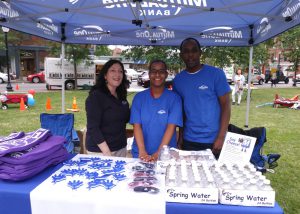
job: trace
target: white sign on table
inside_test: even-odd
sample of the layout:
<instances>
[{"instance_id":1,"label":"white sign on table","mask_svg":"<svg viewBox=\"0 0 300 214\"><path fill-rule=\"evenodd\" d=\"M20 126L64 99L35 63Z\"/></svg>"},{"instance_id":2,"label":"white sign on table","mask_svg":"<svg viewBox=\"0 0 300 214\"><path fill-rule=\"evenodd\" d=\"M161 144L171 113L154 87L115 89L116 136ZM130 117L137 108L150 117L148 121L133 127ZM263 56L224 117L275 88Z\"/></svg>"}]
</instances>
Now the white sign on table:
<instances>
[{"instance_id":1,"label":"white sign on table","mask_svg":"<svg viewBox=\"0 0 300 214\"><path fill-rule=\"evenodd\" d=\"M255 144L257 138L253 137L247 136L230 132L227 132L224 142L223 147L221 151L220 156L218 160L219 163L229 163L233 164L237 163L241 165L245 165L245 164L249 163Z\"/></svg>"}]
</instances>

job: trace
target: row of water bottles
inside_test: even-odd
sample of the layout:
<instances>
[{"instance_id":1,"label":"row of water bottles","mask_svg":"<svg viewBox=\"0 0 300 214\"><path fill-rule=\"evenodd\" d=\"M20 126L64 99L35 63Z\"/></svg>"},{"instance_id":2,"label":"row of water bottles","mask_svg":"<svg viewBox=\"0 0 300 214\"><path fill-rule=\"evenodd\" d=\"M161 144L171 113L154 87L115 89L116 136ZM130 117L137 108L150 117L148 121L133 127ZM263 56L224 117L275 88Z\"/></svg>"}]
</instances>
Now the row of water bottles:
<instances>
[{"instance_id":1,"label":"row of water bottles","mask_svg":"<svg viewBox=\"0 0 300 214\"><path fill-rule=\"evenodd\" d=\"M270 184L270 180L269 180L260 172L255 169L253 165L249 164L249 165L242 166L236 165L224 164L222 165L214 165L210 167L210 171L211 170L218 188L222 189L245 190L254 190L271 191L273 190Z\"/></svg>"}]
</instances>

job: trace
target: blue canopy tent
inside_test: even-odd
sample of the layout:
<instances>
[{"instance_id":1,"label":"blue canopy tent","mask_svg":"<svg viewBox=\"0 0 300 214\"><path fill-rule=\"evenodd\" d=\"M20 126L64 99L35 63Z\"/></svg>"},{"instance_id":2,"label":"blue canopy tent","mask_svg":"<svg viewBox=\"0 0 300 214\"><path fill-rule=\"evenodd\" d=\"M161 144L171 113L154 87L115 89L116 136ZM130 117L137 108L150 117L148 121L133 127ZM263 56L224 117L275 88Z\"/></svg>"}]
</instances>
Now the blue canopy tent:
<instances>
[{"instance_id":1,"label":"blue canopy tent","mask_svg":"<svg viewBox=\"0 0 300 214\"><path fill-rule=\"evenodd\" d=\"M178 46L185 37L193 37L198 39L202 46L250 46L249 70L252 66L253 46L277 35L300 24L300 0L249 0L243 1L235 0L109 0L2 0L0 3L0 25L62 43L117 45L143 45ZM250 101L248 92L246 120L246 126L248 126L249 103ZM64 98L61 109L64 113ZM65 54L62 50L62 59ZM64 86L62 92L64 97Z\"/></svg>"}]
</instances>

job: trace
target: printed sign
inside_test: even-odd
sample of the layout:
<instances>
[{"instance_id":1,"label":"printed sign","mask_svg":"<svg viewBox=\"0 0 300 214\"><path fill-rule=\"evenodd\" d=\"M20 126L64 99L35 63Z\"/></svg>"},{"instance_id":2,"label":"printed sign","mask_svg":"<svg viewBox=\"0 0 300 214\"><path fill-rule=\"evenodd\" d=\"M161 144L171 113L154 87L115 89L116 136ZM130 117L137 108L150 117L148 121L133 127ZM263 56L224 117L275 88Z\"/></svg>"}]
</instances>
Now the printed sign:
<instances>
[{"instance_id":1,"label":"printed sign","mask_svg":"<svg viewBox=\"0 0 300 214\"><path fill-rule=\"evenodd\" d=\"M220 193L220 203L223 204L233 205L250 206L251 206L274 207L275 203L275 191L260 191L240 190L221 190Z\"/></svg>"},{"instance_id":2,"label":"printed sign","mask_svg":"<svg viewBox=\"0 0 300 214\"><path fill-rule=\"evenodd\" d=\"M166 201L171 202L188 203L192 203L213 204L217 204L218 202L218 189L216 188L192 188L172 187L166 187Z\"/></svg>"},{"instance_id":3,"label":"printed sign","mask_svg":"<svg viewBox=\"0 0 300 214\"><path fill-rule=\"evenodd\" d=\"M231 163L235 164L238 163L242 165L249 163L254 147L256 140L256 138L248 136L238 134L230 132L227 132L227 133L220 156L218 160L219 163Z\"/></svg>"}]
</instances>

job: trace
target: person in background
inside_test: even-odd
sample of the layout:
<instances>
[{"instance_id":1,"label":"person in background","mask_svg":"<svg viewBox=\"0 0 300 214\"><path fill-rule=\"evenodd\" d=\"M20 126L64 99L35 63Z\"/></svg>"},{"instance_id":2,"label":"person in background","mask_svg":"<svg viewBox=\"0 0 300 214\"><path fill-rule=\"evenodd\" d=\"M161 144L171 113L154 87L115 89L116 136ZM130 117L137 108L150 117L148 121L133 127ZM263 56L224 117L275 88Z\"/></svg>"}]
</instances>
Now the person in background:
<instances>
[{"instance_id":1,"label":"person in background","mask_svg":"<svg viewBox=\"0 0 300 214\"><path fill-rule=\"evenodd\" d=\"M212 66L200 63L201 51L200 43L195 38L188 38L183 40L180 46L180 55L186 66L185 70L176 75L173 87L175 92L177 92L181 97L183 101L184 123L183 130L180 128L178 145L182 150L198 150L211 149L217 158L223 146L223 144L230 118L231 111L230 98L229 93L230 95L231 90L227 81L224 71Z\"/></svg>"},{"instance_id":2,"label":"person in background","mask_svg":"<svg viewBox=\"0 0 300 214\"><path fill-rule=\"evenodd\" d=\"M129 121L130 113L129 105L127 101L127 80L123 64L117 60L109 60L102 68L96 83L91 89L86 100L87 130L86 145L88 154L97 154L107 156L111 156L126 157L127 152L126 123Z\"/></svg>"},{"instance_id":3,"label":"person in background","mask_svg":"<svg viewBox=\"0 0 300 214\"><path fill-rule=\"evenodd\" d=\"M273 72L271 78L271 87L273 87L273 84L276 88L277 78L277 71L275 72Z\"/></svg>"},{"instance_id":4,"label":"person in background","mask_svg":"<svg viewBox=\"0 0 300 214\"><path fill-rule=\"evenodd\" d=\"M245 82L245 78L242 74L242 70L240 69L238 69L236 74L233 79L234 85L234 87L232 93L232 104L235 105L235 98L236 94L238 96L237 105L240 105L242 96L243 94L243 86Z\"/></svg>"},{"instance_id":5,"label":"person in background","mask_svg":"<svg viewBox=\"0 0 300 214\"><path fill-rule=\"evenodd\" d=\"M182 126L182 105L180 97L172 91L165 88L165 81L168 75L166 62L159 60L153 60L149 66L150 88L135 95L131 109L130 123L133 124L134 130L134 139L132 149L132 156L135 158L139 158L144 161L156 161L159 157L160 151L165 144L171 147L176 147L177 140L176 137L176 126Z\"/></svg>"}]
</instances>

